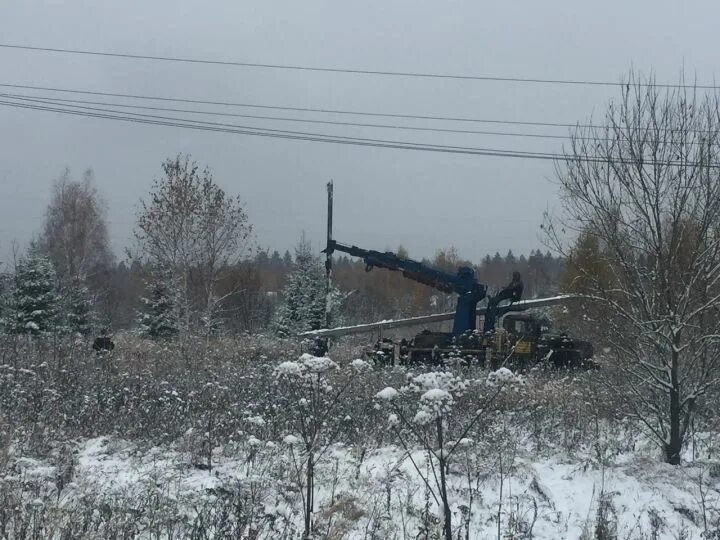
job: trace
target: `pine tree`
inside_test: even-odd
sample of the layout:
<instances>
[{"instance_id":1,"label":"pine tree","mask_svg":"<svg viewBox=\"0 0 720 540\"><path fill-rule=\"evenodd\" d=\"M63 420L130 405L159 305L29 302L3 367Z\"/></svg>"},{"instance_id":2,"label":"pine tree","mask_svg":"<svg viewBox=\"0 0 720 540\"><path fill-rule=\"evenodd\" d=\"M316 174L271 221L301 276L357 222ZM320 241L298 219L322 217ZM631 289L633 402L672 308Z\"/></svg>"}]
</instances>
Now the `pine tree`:
<instances>
[{"instance_id":1,"label":"pine tree","mask_svg":"<svg viewBox=\"0 0 720 540\"><path fill-rule=\"evenodd\" d=\"M11 274L0 274L0 332L5 333L9 332L14 326L12 305L13 277Z\"/></svg>"},{"instance_id":2,"label":"pine tree","mask_svg":"<svg viewBox=\"0 0 720 540\"><path fill-rule=\"evenodd\" d=\"M176 308L176 292L168 272L155 276L150 285L150 297L142 299L144 310L140 315L139 320L140 329L142 334L153 339L170 338L178 334L178 324Z\"/></svg>"},{"instance_id":3,"label":"pine tree","mask_svg":"<svg viewBox=\"0 0 720 540\"><path fill-rule=\"evenodd\" d=\"M77 279L66 295L64 303L64 327L67 331L87 336L92 332L95 325L96 319L93 307L93 301L89 290L82 281Z\"/></svg>"},{"instance_id":4,"label":"pine tree","mask_svg":"<svg viewBox=\"0 0 720 540\"><path fill-rule=\"evenodd\" d=\"M15 276L15 288L11 302L12 320L13 318L12 330L16 333L24 333L38 335L54 330L57 316L58 300L55 287L55 272L51 262L48 258L32 252L18 264Z\"/></svg>"},{"instance_id":5,"label":"pine tree","mask_svg":"<svg viewBox=\"0 0 720 540\"><path fill-rule=\"evenodd\" d=\"M294 335L300 332L319 329L325 326L327 301L325 269L319 258L313 254L310 244L303 237L296 249L295 259L293 271L288 275L287 282L282 292L282 302L276 312L272 325L273 330L279 335L285 337ZM333 322L338 323L338 309L341 302L341 294L337 289L333 288L330 295L330 307Z\"/></svg>"}]
</instances>

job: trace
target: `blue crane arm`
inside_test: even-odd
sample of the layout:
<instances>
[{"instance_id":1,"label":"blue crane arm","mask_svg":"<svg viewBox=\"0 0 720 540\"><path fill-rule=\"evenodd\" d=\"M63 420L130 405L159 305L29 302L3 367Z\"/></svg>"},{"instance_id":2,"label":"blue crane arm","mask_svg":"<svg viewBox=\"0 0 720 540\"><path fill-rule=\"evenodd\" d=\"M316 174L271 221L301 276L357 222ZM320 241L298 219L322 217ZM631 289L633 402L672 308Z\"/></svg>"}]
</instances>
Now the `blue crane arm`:
<instances>
[{"instance_id":1,"label":"blue crane arm","mask_svg":"<svg viewBox=\"0 0 720 540\"><path fill-rule=\"evenodd\" d=\"M454 293L459 294L453 328L453 334L458 335L476 328L476 308L479 301L485 298L487 290L486 286L478 282L472 268L461 266L455 274L436 269L417 261L401 257L394 253L370 250L343 244L330 239L324 253L331 254L335 251L343 252L355 257L362 258L366 265L366 269L370 270L375 267L401 272L404 277L434 288L444 293Z\"/></svg>"},{"instance_id":2,"label":"blue crane arm","mask_svg":"<svg viewBox=\"0 0 720 540\"><path fill-rule=\"evenodd\" d=\"M474 271L467 267L462 267L454 274L439 270L417 261L399 256L391 252L380 252L347 245L332 240L325 252L341 251L355 257L362 258L366 265L366 269L370 270L375 267L387 269L393 271L401 271L406 278L416 281L446 293L464 294L481 290L485 291L485 286L478 283L474 276Z\"/></svg>"}]
</instances>

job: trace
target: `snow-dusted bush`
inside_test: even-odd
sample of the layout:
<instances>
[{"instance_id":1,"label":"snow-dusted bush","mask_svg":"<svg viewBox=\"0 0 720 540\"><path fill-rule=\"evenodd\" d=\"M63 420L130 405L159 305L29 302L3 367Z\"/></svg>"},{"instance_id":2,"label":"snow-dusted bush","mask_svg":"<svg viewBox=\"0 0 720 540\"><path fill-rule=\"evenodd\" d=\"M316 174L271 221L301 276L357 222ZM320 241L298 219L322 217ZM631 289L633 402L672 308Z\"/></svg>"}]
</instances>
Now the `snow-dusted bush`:
<instances>
[{"instance_id":1,"label":"snow-dusted bush","mask_svg":"<svg viewBox=\"0 0 720 540\"><path fill-rule=\"evenodd\" d=\"M295 481L306 491L304 500L305 536L313 532L314 492L315 469L332 444L336 442L341 433L351 427L352 414L362 408L362 403L356 402L358 395L350 396L348 391L355 380L363 373L367 373L371 367L362 361L353 361L344 371L330 358L304 354L296 361L284 361L274 369L276 395L285 409L286 429L289 433L284 437L283 442L288 448L297 473ZM301 461L304 474L299 474Z\"/></svg>"},{"instance_id":2,"label":"snow-dusted bush","mask_svg":"<svg viewBox=\"0 0 720 540\"><path fill-rule=\"evenodd\" d=\"M428 465L432 470L432 474L423 473L416 465L416 470L424 479L438 505L443 537L447 540L453 540L452 513L447 489L446 472L458 448L466 447L470 439L466 436L480 423L488 411L488 407L504 389L520 384L522 380L505 367L489 374L485 380L467 378L463 374L450 371L430 371L416 375L408 374L406 384L398 390L392 387L386 387L374 395L380 408L388 408L392 411L388 417L388 426L394 431L404 449L409 453L414 445L422 445ZM462 420L458 421L453 418L456 408L471 408L476 412L469 416L461 415Z\"/></svg>"}]
</instances>

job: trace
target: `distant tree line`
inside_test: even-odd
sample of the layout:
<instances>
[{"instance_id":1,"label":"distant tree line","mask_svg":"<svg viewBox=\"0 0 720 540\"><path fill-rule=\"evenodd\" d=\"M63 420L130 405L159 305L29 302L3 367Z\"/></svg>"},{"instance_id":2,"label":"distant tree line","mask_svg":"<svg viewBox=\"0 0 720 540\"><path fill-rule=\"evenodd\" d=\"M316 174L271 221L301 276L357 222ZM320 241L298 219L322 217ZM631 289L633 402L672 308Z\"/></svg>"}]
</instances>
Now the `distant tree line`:
<instances>
[{"instance_id":1,"label":"distant tree line","mask_svg":"<svg viewBox=\"0 0 720 540\"><path fill-rule=\"evenodd\" d=\"M293 253L259 248L240 197L225 193L214 180L210 168L201 168L184 154L166 160L148 195L141 200L135 217L134 244L126 250L125 260L117 260L110 247L106 219L107 207L95 186L92 170L85 171L80 179L74 179L68 169L56 181L40 232L25 253L16 252L14 262L5 266L0 283L0 322L5 333L36 335L67 333L84 336L132 329L154 339L194 334L275 332L283 336L324 326L328 308L334 325L350 324L453 310L455 298L381 269L366 273L364 262L343 256L335 256L330 306L326 305L325 269L321 260L302 236ZM518 257L511 252L486 256L478 265L461 259L454 247L439 250L433 258L422 262L452 272L462 265L474 267L480 280L494 290L506 284L515 269L523 275L528 298L556 293L564 268L564 260L538 250ZM401 245L396 252L405 257L412 256Z\"/></svg>"}]
</instances>

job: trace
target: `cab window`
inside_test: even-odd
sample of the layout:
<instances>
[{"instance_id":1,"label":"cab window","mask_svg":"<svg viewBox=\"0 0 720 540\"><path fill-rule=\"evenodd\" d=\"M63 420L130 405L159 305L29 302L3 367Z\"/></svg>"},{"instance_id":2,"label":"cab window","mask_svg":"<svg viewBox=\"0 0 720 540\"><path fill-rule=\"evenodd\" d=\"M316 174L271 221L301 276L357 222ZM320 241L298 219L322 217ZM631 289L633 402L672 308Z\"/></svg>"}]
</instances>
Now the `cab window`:
<instances>
[{"instance_id":1,"label":"cab window","mask_svg":"<svg viewBox=\"0 0 720 540\"><path fill-rule=\"evenodd\" d=\"M506 319L503 325L506 331L517 335L521 335L530 333L532 328L531 324L527 321L523 320Z\"/></svg>"}]
</instances>

